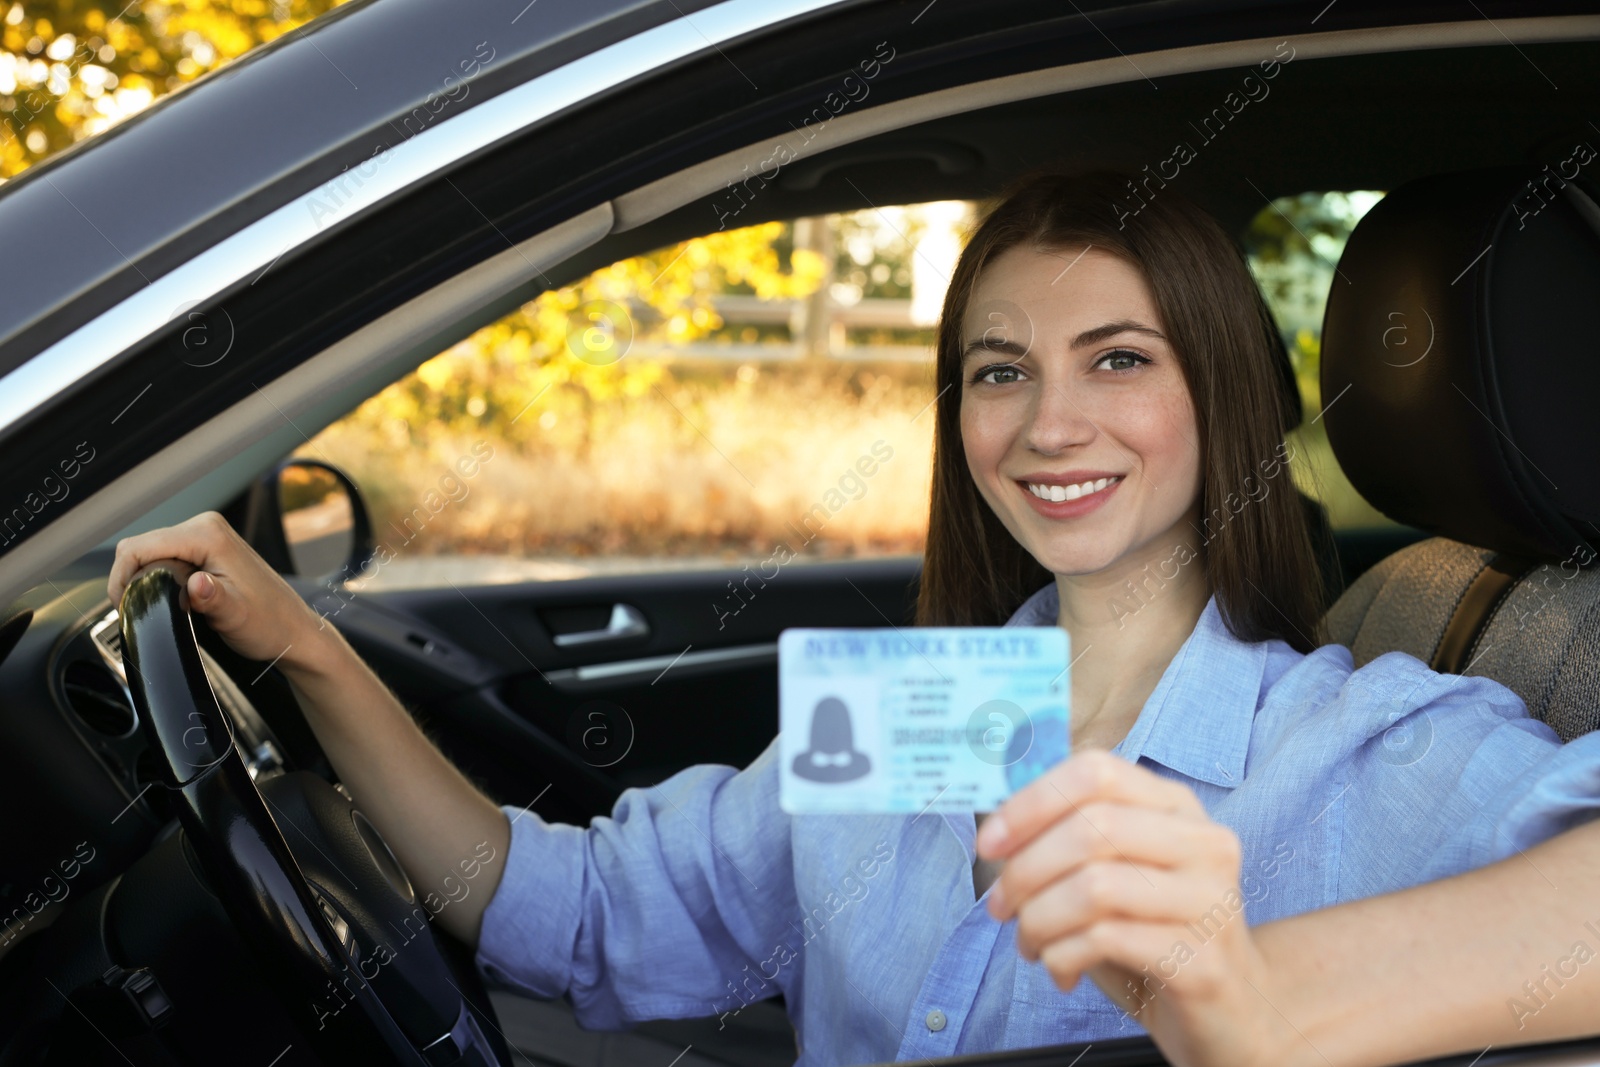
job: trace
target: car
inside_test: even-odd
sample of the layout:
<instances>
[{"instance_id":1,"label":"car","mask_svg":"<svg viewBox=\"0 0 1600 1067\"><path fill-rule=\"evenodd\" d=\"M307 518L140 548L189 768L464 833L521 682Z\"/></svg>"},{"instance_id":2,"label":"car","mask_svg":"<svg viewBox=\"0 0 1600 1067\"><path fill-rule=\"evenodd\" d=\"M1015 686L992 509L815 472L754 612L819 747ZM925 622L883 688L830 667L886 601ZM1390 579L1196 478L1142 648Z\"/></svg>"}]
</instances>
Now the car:
<instances>
[{"instance_id":1,"label":"car","mask_svg":"<svg viewBox=\"0 0 1600 1067\"><path fill-rule=\"evenodd\" d=\"M0 303L0 532L0 793L8 816L0 882L0 1059L7 1063L581 1063L603 1051L557 1004L534 1005L485 984L465 947L423 921L405 874L333 776L283 677L188 624L173 586L123 619L104 594L117 538L212 510L222 514L332 622L495 800L575 824L608 812L622 791L701 761L746 765L776 733L776 638L783 627L909 625L920 563L905 555L814 563L788 570L733 627L714 609L749 573L735 566L362 591L320 580L342 560L362 570L373 556L372 509L346 470L293 456L313 435L426 360L544 292L632 256L733 227L907 204L992 198L1032 166L1115 167L1140 176L1127 210L1176 187L1238 233L1277 197L1309 191L1393 189L1425 176L1511 165L1581 168L1574 146L1600 143L1586 108L1600 90L1600 14L1594 4L1205 0L1087 4L946 0L552 0L507 4L374 0L345 5L0 186L0 244L12 251ZM713 1019L645 1024L615 1049L630 1062L793 1062L796 1043L779 1004L764 1001L731 1031ZM1431 532L1405 524L1331 530L1330 578L1348 587ZM949 1064L1164 1063L1147 1038L960 1056ZM351 945L385 922L424 946L348 984ZM1600 1041L1495 1052L1495 1062L1591 1062ZM593 722L627 733L632 760L597 760L572 734ZM337 516L296 533L306 503L285 507L290 483L321 485L308 499Z\"/></svg>"}]
</instances>

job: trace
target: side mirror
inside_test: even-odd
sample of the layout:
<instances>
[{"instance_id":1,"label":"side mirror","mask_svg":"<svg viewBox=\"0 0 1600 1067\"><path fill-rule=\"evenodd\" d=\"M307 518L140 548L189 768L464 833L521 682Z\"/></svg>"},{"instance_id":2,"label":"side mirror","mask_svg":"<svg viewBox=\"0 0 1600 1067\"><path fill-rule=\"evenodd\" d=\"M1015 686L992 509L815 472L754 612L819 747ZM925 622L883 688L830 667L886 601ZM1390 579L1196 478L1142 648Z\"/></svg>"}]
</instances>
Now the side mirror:
<instances>
[{"instance_id":1,"label":"side mirror","mask_svg":"<svg viewBox=\"0 0 1600 1067\"><path fill-rule=\"evenodd\" d=\"M369 515L358 489L345 473L329 463L310 459L296 458L284 461L256 483L249 495L244 536L266 561L281 572L308 579L342 582L364 571L373 555L374 543Z\"/></svg>"}]
</instances>

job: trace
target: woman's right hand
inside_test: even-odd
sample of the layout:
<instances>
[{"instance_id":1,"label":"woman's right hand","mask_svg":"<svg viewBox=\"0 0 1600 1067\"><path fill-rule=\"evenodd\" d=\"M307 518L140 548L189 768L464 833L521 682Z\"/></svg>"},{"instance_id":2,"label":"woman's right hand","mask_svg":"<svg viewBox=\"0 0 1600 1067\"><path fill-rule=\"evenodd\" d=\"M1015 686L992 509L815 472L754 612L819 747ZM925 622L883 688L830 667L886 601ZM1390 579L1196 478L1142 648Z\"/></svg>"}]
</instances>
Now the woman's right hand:
<instances>
[{"instance_id":1,"label":"woman's right hand","mask_svg":"<svg viewBox=\"0 0 1600 1067\"><path fill-rule=\"evenodd\" d=\"M1071 991L1086 973L1108 997L1147 1029L1171 1063L1188 1066L1305 1063L1315 1052L1266 998L1274 988L1272 970L1247 926L1240 889L1241 846L1234 832L1211 819L1192 789L1103 750L1082 749L1012 795L980 828L976 850L984 860L1005 859L1005 866L990 892L989 911L1001 923L1015 918L1018 953L1043 963L1062 991Z\"/></svg>"},{"instance_id":2,"label":"woman's right hand","mask_svg":"<svg viewBox=\"0 0 1600 1067\"><path fill-rule=\"evenodd\" d=\"M216 511L206 511L176 525L153 530L118 541L107 589L113 604L118 604L128 581L146 563L171 557L193 564L197 569L188 577L187 590L192 607L229 646L248 659L263 661L279 660L286 668L306 659L332 630Z\"/></svg>"}]
</instances>

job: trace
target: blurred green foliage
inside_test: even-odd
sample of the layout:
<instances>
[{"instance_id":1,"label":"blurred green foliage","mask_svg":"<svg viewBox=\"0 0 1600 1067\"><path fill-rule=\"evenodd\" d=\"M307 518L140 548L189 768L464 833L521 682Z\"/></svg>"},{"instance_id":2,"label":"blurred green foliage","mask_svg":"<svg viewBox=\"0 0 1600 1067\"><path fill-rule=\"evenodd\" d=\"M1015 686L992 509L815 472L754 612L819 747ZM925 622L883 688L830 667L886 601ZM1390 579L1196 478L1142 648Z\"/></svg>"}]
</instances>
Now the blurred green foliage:
<instances>
[{"instance_id":1,"label":"blurred green foliage","mask_svg":"<svg viewBox=\"0 0 1600 1067\"><path fill-rule=\"evenodd\" d=\"M1272 310L1294 365L1305 411L1303 424L1289 436L1298 456L1291 467L1299 487L1325 504L1335 527L1379 526L1390 521L1365 501L1342 472L1334 456L1320 414L1323 409L1320 381L1321 334L1323 314L1331 284L1343 284L1336 267L1351 231L1384 194L1372 191L1329 191L1281 197L1259 212L1246 231L1244 244L1249 266Z\"/></svg>"},{"instance_id":2,"label":"blurred green foliage","mask_svg":"<svg viewBox=\"0 0 1600 1067\"><path fill-rule=\"evenodd\" d=\"M15 1L5 8L0 23L0 180L15 176L29 166L144 109L156 99L220 67L254 47L292 31L345 0L173 0L129 3L124 8L81 0Z\"/></svg>"},{"instance_id":3,"label":"blurred green foliage","mask_svg":"<svg viewBox=\"0 0 1600 1067\"><path fill-rule=\"evenodd\" d=\"M1337 277L1336 266L1350 233L1369 209L1381 199L1382 193L1366 191L1309 192L1279 198L1256 215L1245 233L1244 245L1250 267L1272 309L1295 366L1308 411L1320 411L1320 339L1323 311L1330 286Z\"/></svg>"}]
</instances>

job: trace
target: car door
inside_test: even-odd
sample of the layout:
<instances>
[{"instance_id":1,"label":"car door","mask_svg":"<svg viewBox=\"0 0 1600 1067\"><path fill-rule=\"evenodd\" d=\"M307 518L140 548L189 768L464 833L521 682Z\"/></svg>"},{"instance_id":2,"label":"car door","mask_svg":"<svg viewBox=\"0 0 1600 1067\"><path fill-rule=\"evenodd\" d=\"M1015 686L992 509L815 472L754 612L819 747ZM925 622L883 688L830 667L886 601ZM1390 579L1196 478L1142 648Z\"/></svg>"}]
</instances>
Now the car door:
<instances>
[{"instance_id":1,"label":"car door","mask_svg":"<svg viewBox=\"0 0 1600 1067\"><path fill-rule=\"evenodd\" d=\"M548 819L580 823L609 810L623 787L650 785L694 763L721 763L743 767L777 735L777 636L786 626L909 626L918 561L893 559L796 566L765 581L743 568L596 577L561 581L458 585L352 595L335 620L349 641L374 666L457 764L503 803L528 804ZM735 620L718 625L733 588L744 589L747 581L752 594Z\"/></svg>"}]
</instances>

